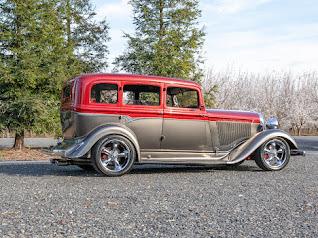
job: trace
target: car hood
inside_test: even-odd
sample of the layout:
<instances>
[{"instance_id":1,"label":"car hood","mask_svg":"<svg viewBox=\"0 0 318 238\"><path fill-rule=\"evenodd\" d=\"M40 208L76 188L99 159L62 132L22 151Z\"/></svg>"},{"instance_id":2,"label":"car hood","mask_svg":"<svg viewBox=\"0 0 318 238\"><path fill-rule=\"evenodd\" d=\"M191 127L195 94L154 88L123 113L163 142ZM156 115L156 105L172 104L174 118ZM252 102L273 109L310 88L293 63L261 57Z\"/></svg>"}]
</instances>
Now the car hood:
<instances>
[{"instance_id":1,"label":"car hood","mask_svg":"<svg viewBox=\"0 0 318 238\"><path fill-rule=\"evenodd\" d=\"M211 120L218 120L223 121L221 120L234 121L247 122L256 123L260 123L260 114L255 112L246 111L234 110L212 109L207 109L208 116L210 119Z\"/></svg>"}]
</instances>

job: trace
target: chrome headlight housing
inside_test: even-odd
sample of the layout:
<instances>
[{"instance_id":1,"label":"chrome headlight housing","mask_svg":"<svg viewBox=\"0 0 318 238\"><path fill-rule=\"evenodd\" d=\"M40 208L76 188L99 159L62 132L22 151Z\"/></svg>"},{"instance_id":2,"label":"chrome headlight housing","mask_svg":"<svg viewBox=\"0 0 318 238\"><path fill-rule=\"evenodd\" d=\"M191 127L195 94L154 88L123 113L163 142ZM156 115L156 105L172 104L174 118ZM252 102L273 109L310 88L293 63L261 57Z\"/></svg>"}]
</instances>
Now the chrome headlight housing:
<instances>
[{"instance_id":1,"label":"chrome headlight housing","mask_svg":"<svg viewBox=\"0 0 318 238\"><path fill-rule=\"evenodd\" d=\"M259 113L259 115L260 125L259 125L257 130L258 132L262 131L266 129L265 120L264 116L262 115L264 114Z\"/></svg>"},{"instance_id":2,"label":"chrome headlight housing","mask_svg":"<svg viewBox=\"0 0 318 238\"><path fill-rule=\"evenodd\" d=\"M277 118L272 116L273 117L268 118L268 120L266 122L266 128L271 129L278 129L279 125L278 119Z\"/></svg>"}]
</instances>

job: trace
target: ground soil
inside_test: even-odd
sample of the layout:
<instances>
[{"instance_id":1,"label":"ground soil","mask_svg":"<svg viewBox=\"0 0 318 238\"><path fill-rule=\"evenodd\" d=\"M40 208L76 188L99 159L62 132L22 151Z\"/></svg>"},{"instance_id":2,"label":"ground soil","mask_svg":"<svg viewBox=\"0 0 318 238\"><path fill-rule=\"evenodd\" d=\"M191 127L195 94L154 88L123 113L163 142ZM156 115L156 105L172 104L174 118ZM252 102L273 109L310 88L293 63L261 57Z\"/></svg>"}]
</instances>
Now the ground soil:
<instances>
[{"instance_id":1,"label":"ground soil","mask_svg":"<svg viewBox=\"0 0 318 238\"><path fill-rule=\"evenodd\" d=\"M0 161L3 160L9 160L22 161L29 160L27 161L34 160L32 161L44 160L48 160L57 156L47 154L42 151L44 150L36 149L29 149L25 148L20 150L19 149L15 150L16 149L6 149L0 150Z\"/></svg>"}]
</instances>

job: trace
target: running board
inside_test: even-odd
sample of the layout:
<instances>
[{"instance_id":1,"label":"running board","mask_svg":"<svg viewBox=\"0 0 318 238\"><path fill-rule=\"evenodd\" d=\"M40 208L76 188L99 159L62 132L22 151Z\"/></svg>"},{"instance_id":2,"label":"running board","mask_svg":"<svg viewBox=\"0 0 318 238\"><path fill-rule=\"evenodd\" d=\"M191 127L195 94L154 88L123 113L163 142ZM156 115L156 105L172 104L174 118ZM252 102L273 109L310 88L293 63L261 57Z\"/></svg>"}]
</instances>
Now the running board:
<instances>
[{"instance_id":1,"label":"running board","mask_svg":"<svg viewBox=\"0 0 318 238\"><path fill-rule=\"evenodd\" d=\"M52 158L51 160L50 158L50 163L56 165L60 166L77 165L91 165L91 160L87 159L74 159L58 158Z\"/></svg>"}]
</instances>

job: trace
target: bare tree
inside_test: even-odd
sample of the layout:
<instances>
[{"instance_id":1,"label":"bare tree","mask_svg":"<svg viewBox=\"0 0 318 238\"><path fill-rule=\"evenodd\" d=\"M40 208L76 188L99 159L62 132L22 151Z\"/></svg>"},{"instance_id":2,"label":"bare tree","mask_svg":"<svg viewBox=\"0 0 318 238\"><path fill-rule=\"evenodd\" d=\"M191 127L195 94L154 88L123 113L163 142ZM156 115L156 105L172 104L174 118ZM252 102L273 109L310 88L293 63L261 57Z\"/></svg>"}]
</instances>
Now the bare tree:
<instances>
[{"instance_id":1,"label":"bare tree","mask_svg":"<svg viewBox=\"0 0 318 238\"><path fill-rule=\"evenodd\" d=\"M316 72L312 72L300 74L294 74L290 72L273 72L265 74L256 74L229 69L223 72L218 72L214 70L209 70L206 75L203 87L217 87L218 90L215 96L217 108L231 109L250 110L261 112L267 117L272 116L276 116L280 121L281 125L284 129L288 129L292 128L298 135L306 125L317 129L318 109L318 76Z\"/></svg>"}]
</instances>

